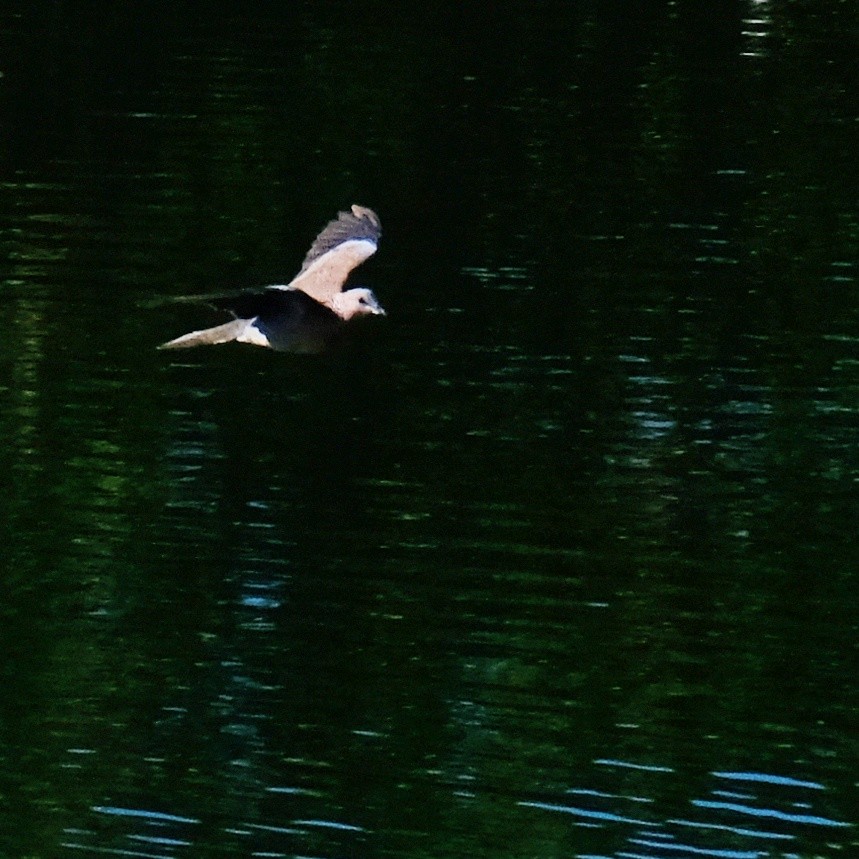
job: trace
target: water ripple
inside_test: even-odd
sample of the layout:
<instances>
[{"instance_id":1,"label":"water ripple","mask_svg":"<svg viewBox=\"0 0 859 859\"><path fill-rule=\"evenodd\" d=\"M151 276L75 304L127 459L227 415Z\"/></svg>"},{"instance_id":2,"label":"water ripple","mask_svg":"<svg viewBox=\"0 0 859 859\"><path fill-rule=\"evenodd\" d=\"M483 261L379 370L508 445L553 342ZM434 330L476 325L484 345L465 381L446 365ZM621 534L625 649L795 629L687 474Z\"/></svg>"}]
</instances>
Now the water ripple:
<instances>
[{"instance_id":1,"label":"water ripple","mask_svg":"<svg viewBox=\"0 0 859 859\"><path fill-rule=\"evenodd\" d=\"M702 808L730 811L751 816L771 819L788 822L829 827L849 827L853 824L832 820L818 815L793 814L772 809L762 808L755 808L737 803L725 803L706 800L691 800L692 805Z\"/></svg>"}]
</instances>

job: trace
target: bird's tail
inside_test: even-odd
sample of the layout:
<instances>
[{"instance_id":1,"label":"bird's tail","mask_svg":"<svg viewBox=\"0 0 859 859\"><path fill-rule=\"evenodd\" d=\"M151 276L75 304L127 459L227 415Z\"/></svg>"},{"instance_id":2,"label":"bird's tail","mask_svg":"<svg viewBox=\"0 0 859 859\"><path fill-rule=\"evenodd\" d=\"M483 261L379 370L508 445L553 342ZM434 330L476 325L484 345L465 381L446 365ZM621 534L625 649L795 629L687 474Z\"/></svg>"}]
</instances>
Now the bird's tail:
<instances>
[{"instance_id":1,"label":"bird's tail","mask_svg":"<svg viewBox=\"0 0 859 859\"><path fill-rule=\"evenodd\" d=\"M176 349L189 348L202 345L210 345L226 343L236 340L245 330L248 324L248 319L235 319L229 322L210 328L190 332L160 345L157 349Z\"/></svg>"}]
</instances>

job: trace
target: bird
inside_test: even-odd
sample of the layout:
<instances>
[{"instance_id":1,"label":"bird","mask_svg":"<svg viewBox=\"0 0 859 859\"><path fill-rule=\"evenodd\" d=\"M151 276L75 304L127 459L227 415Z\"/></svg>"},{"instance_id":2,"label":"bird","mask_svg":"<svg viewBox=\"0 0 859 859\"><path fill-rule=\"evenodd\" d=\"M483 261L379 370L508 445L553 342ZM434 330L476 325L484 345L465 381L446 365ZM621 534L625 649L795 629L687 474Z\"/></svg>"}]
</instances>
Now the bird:
<instances>
[{"instance_id":1,"label":"bird","mask_svg":"<svg viewBox=\"0 0 859 859\"><path fill-rule=\"evenodd\" d=\"M160 345L158 349L180 349L225 343L234 341L294 353L316 354L325 350L350 320L367 315L387 315L372 291L363 287L343 289L350 272L376 252L381 234L381 225L377 214L368 207L352 205L349 211L342 211L322 229L312 244L297 275L288 284L277 284L231 296L200 297L217 309L231 312L233 319L220 325L190 332Z\"/></svg>"}]
</instances>

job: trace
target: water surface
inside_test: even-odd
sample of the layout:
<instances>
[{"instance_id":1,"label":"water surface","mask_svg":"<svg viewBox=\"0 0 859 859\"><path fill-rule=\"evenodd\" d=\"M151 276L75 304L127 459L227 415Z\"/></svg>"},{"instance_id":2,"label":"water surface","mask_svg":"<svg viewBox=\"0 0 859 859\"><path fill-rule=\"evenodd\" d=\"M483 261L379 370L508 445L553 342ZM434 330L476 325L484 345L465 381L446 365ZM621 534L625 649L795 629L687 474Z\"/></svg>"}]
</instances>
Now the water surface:
<instances>
[{"instance_id":1,"label":"water surface","mask_svg":"<svg viewBox=\"0 0 859 859\"><path fill-rule=\"evenodd\" d=\"M329 3L247 9L154 4L144 12L5 5L0 15L2 134L0 353L3 693L0 697L0 853L11 856L361 856L789 859L849 855L857 846L856 404L859 399L854 46L848 4L729 3L702 16L665 2L634 12L603 4L509 3L489 21L475 9ZM374 207L386 228L379 254L359 273L388 309L326 357L304 358L237 346L164 354L155 345L215 317L174 297L289 279L318 228L351 202Z\"/></svg>"}]
</instances>

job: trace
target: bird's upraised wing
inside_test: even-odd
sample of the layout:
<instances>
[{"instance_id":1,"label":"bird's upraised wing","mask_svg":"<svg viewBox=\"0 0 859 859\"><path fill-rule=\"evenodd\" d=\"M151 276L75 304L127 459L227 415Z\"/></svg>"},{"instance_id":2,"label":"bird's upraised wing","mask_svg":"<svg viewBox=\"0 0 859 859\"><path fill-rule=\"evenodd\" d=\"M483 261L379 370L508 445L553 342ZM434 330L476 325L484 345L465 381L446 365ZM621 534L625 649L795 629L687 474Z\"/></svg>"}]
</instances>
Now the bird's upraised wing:
<instances>
[{"instance_id":1,"label":"bird's upraised wing","mask_svg":"<svg viewBox=\"0 0 859 859\"><path fill-rule=\"evenodd\" d=\"M334 295L340 292L350 272L375 252L381 235L381 226L377 215L369 208L353 205L350 212L341 211L336 219L329 222L316 238L306 256L299 274L286 286L290 289L299 289L318 301L328 304Z\"/></svg>"}]
</instances>

